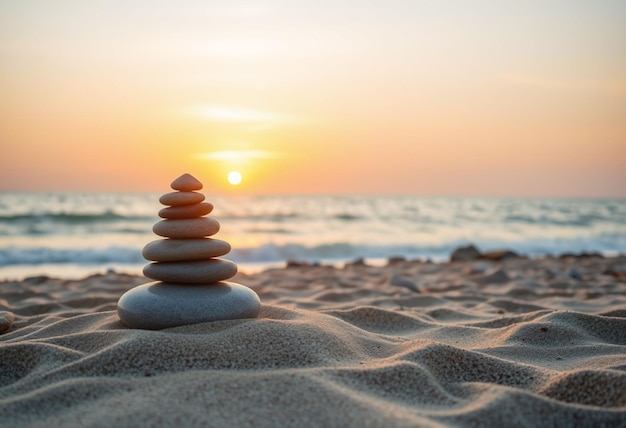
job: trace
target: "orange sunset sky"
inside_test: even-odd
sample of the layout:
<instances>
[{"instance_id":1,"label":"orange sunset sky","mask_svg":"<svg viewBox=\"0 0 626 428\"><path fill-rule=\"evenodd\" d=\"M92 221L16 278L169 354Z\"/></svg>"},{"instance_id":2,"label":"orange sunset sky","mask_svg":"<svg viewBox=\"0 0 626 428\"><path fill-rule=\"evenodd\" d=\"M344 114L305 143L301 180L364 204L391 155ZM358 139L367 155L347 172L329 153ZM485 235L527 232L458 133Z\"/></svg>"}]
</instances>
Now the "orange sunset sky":
<instances>
[{"instance_id":1,"label":"orange sunset sky","mask_svg":"<svg viewBox=\"0 0 626 428\"><path fill-rule=\"evenodd\" d=\"M0 190L164 190L172 179L186 171L195 175L212 191L272 194L345 193L379 194L626 197L626 2L620 0L432 1L160 1L0 0ZM230 171L240 171L243 180L237 187L227 182Z\"/></svg>"}]
</instances>

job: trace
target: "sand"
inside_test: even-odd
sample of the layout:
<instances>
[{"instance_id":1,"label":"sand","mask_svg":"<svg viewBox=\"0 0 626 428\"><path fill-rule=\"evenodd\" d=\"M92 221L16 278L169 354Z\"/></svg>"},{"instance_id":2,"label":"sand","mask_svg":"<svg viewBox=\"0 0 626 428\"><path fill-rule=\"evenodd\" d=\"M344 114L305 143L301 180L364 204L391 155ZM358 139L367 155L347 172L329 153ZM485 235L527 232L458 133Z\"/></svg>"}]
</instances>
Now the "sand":
<instances>
[{"instance_id":1,"label":"sand","mask_svg":"<svg viewBox=\"0 0 626 428\"><path fill-rule=\"evenodd\" d=\"M570 257L536 260L517 258L494 262L458 262L441 264L396 260L381 268L357 263L341 267L296 265L249 275L239 274L234 280L252 287L264 303L259 318L214 322L154 331L128 329L121 325L115 310L118 296L147 279L113 272L76 281L41 277L0 284L0 426L23 426L143 426L324 426L386 427L403 426L626 426L626 258Z\"/></svg>"}]
</instances>

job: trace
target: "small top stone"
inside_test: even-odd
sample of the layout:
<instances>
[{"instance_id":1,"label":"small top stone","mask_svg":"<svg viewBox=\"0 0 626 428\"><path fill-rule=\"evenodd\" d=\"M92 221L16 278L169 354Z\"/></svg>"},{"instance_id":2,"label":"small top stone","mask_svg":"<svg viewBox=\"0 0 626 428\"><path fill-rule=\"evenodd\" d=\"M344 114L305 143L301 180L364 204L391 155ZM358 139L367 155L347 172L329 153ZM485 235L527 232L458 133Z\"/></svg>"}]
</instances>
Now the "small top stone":
<instances>
[{"instance_id":1,"label":"small top stone","mask_svg":"<svg viewBox=\"0 0 626 428\"><path fill-rule=\"evenodd\" d=\"M191 175L186 173L175 179L171 184L171 188L175 190L184 191L189 191L200 190L204 187L201 182Z\"/></svg>"}]
</instances>

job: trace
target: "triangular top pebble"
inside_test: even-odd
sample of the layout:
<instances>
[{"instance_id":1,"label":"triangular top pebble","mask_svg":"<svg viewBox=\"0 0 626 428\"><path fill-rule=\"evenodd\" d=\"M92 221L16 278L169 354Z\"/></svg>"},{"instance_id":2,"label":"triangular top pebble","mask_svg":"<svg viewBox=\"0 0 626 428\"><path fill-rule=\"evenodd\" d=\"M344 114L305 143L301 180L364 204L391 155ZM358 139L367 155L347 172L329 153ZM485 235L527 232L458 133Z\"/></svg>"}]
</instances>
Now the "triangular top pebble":
<instances>
[{"instance_id":1,"label":"triangular top pebble","mask_svg":"<svg viewBox=\"0 0 626 428\"><path fill-rule=\"evenodd\" d=\"M175 190L184 191L190 191L199 190L203 188L203 184L191 175L186 173L175 179L171 184L171 188Z\"/></svg>"}]
</instances>

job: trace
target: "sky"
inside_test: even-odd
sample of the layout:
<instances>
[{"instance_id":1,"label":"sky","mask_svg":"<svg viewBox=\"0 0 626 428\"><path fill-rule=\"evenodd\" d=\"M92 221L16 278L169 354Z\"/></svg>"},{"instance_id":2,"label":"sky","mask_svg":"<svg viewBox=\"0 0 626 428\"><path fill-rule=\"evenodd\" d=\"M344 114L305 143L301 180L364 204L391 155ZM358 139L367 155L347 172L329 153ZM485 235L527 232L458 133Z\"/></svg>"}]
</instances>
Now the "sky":
<instances>
[{"instance_id":1,"label":"sky","mask_svg":"<svg viewBox=\"0 0 626 428\"><path fill-rule=\"evenodd\" d=\"M626 2L619 0L481 0L471 1L371 0L317 1L106 0L0 0L0 190L165 191L176 176L189 171L214 192L264 194L389 194L570 197L626 197ZM226 177L235 170L241 174L241 184L230 185Z\"/></svg>"}]
</instances>

